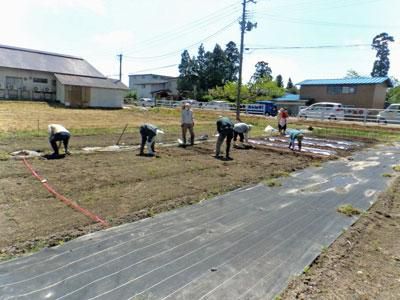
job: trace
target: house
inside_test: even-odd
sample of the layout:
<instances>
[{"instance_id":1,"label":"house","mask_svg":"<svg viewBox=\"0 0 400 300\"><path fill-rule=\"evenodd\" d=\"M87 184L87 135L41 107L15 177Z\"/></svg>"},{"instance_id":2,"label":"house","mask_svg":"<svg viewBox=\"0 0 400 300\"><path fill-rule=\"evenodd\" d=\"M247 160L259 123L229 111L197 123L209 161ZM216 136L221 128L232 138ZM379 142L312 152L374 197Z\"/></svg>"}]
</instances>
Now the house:
<instances>
[{"instance_id":1,"label":"house","mask_svg":"<svg viewBox=\"0 0 400 300\"><path fill-rule=\"evenodd\" d=\"M287 109L290 116L291 115L297 115L299 111L299 107L301 106L305 106L307 101L308 100L302 100L300 99L300 95L296 94L286 93L286 94L280 97L272 99L271 101L275 103L278 108L282 108L283 107Z\"/></svg>"},{"instance_id":2,"label":"house","mask_svg":"<svg viewBox=\"0 0 400 300\"><path fill-rule=\"evenodd\" d=\"M344 105L349 106L367 108L383 109L386 95L387 88L392 87L392 81L387 77L354 77L356 78L332 79L324 79L306 80L299 83L296 85L300 85L300 99L308 100L309 103L320 102L338 102Z\"/></svg>"},{"instance_id":3,"label":"house","mask_svg":"<svg viewBox=\"0 0 400 300\"><path fill-rule=\"evenodd\" d=\"M66 106L77 107L113 107L120 108L123 104L123 99L128 89L124 84L113 79L107 78L90 64L82 58L73 56L15 47L3 45L0 45L0 99L16 99L35 100L58 101Z\"/></svg>"},{"instance_id":4,"label":"house","mask_svg":"<svg viewBox=\"0 0 400 300\"><path fill-rule=\"evenodd\" d=\"M135 90L139 98L154 98L157 96L161 97L161 98L170 96L174 97L174 96L178 95L177 84L177 77L166 76L162 75L152 74L145 74L135 75L131 74L133 75L129 75L129 90Z\"/></svg>"}]
</instances>

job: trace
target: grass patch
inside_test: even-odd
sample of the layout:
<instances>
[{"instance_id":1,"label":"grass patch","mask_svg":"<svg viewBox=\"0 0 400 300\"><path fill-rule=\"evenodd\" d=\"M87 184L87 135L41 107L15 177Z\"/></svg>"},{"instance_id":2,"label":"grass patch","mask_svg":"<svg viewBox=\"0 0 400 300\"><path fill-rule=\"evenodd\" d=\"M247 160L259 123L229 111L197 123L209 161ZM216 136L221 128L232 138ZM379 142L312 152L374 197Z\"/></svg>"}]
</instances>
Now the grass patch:
<instances>
[{"instance_id":1,"label":"grass patch","mask_svg":"<svg viewBox=\"0 0 400 300\"><path fill-rule=\"evenodd\" d=\"M383 173L382 175L383 177L387 177L388 178L393 177L393 175L389 173Z\"/></svg>"},{"instance_id":2,"label":"grass patch","mask_svg":"<svg viewBox=\"0 0 400 300\"><path fill-rule=\"evenodd\" d=\"M361 210L358 209L353 207L351 204L343 204L337 208L337 212L341 213L347 216L350 216L357 215L361 214Z\"/></svg>"},{"instance_id":3,"label":"grass patch","mask_svg":"<svg viewBox=\"0 0 400 300\"><path fill-rule=\"evenodd\" d=\"M10 156L7 152L1 151L0 152L0 161L5 161L9 159L10 157Z\"/></svg>"},{"instance_id":4,"label":"grass patch","mask_svg":"<svg viewBox=\"0 0 400 300\"><path fill-rule=\"evenodd\" d=\"M271 187L277 187L282 186L282 183L278 180L275 178L271 178L264 180L263 183L268 186Z\"/></svg>"},{"instance_id":5,"label":"grass patch","mask_svg":"<svg viewBox=\"0 0 400 300\"><path fill-rule=\"evenodd\" d=\"M394 167L393 165L393 170L397 172L400 172L400 165L395 165Z\"/></svg>"},{"instance_id":6,"label":"grass patch","mask_svg":"<svg viewBox=\"0 0 400 300\"><path fill-rule=\"evenodd\" d=\"M306 266L303 270L303 272L304 274L308 274L310 270L310 266Z\"/></svg>"}]
</instances>

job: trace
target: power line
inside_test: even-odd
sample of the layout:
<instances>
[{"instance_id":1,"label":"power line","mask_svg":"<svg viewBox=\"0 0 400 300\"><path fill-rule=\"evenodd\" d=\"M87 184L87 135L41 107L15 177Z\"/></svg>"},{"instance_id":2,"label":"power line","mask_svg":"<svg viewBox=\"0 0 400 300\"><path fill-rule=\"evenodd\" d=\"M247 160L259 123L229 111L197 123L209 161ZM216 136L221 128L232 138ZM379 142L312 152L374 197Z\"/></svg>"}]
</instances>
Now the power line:
<instances>
[{"instance_id":1,"label":"power line","mask_svg":"<svg viewBox=\"0 0 400 300\"><path fill-rule=\"evenodd\" d=\"M179 28L166 33L159 34L150 39L144 41L140 43L140 47L132 51L125 53L129 55L133 53L141 52L148 49L149 46L153 46L158 44L166 40L170 41L171 39L175 39L184 35L190 34L191 32L199 30L206 26L213 24L230 17L238 12L238 8L237 5L230 5L208 15L207 17L199 19L193 22L189 23L191 25L184 25Z\"/></svg>"},{"instance_id":2,"label":"power line","mask_svg":"<svg viewBox=\"0 0 400 300\"><path fill-rule=\"evenodd\" d=\"M306 24L311 25L332 26L343 27L350 28L348 27L370 28L379 28L384 27L399 28L400 26L392 25L388 25L366 24L362 24L340 23L324 21L319 20L303 19L299 18L287 17L282 18L278 16L272 14L268 14L264 13L266 14L260 14L257 16L267 16L269 20L277 21L287 23Z\"/></svg>"},{"instance_id":3,"label":"power line","mask_svg":"<svg viewBox=\"0 0 400 300\"><path fill-rule=\"evenodd\" d=\"M233 21L221 28L217 31L203 39L197 42L187 46L182 49L177 50L163 54L155 56L143 57L137 57L125 56L126 59L135 60L158 59L167 57L172 56L183 51L199 45L204 42L221 33L229 28L238 21L236 17Z\"/></svg>"},{"instance_id":4,"label":"power line","mask_svg":"<svg viewBox=\"0 0 400 300\"><path fill-rule=\"evenodd\" d=\"M311 49L323 49L344 48L356 48L369 47L372 45L368 44L347 44L343 45L325 45L305 46L275 46L255 47L248 47L244 49L246 50L282 50Z\"/></svg>"},{"instance_id":5,"label":"power line","mask_svg":"<svg viewBox=\"0 0 400 300\"><path fill-rule=\"evenodd\" d=\"M174 67L179 65L177 64L170 64L172 65L168 65L155 68L151 68L139 70L135 72L136 73L134 74L139 73L150 71L162 69ZM128 75L133 75L132 73Z\"/></svg>"}]
</instances>

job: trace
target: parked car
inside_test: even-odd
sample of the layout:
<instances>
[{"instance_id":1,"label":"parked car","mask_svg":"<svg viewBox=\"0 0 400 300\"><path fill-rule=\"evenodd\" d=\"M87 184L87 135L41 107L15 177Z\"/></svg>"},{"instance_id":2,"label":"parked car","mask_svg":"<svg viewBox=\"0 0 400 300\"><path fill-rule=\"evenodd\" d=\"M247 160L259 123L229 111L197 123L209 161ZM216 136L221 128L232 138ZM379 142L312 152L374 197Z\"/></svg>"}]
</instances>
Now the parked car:
<instances>
[{"instance_id":1,"label":"parked car","mask_svg":"<svg viewBox=\"0 0 400 300\"><path fill-rule=\"evenodd\" d=\"M380 123L400 123L400 103L396 104L392 104L390 105L384 110L377 114L377 122Z\"/></svg>"},{"instance_id":2,"label":"parked car","mask_svg":"<svg viewBox=\"0 0 400 300\"><path fill-rule=\"evenodd\" d=\"M139 105L145 107L154 107L154 100L150 98L140 98L139 101Z\"/></svg>"},{"instance_id":3,"label":"parked car","mask_svg":"<svg viewBox=\"0 0 400 300\"><path fill-rule=\"evenodd\" d=\"M196 100L192 99L187 99L180 101L182 106L183 105L186 103L188 103L193 107L198 107L200 106L200 102Z\"/></svg>"},{"instance_id":4,"label":"parked car","mask_svg":"<svg viewBox=\"0 0 400 300\"><path fill-rule=\"evenodd\" d=\"M207 109L224 110L230 110L231 106L231 105L229 102L221 100L212 100L204 105L204 108Z\"/></svg>"},{"instance_id":5,"label":"parked car","mask_svg":"<svg viewBox=\"0 0 400 300\"><path fill-rule=\"evenodd\" d=\"M308 107L301 109L298 114L298 117L303 118L329 119L330 120L344 120L344 111L343 107L341 103L329 102L320 102L311 105Z\"/></svg>"}]
</instances>

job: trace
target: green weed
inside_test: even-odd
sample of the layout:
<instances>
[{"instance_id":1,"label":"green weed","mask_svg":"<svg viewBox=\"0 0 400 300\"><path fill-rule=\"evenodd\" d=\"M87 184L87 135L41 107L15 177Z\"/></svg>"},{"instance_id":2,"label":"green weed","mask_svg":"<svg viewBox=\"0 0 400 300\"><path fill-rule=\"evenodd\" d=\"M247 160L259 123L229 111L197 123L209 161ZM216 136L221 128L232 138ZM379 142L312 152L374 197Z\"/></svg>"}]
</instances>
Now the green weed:
<instances>
[{"instance_id":1,"label":"green weed","mask_svg":"<svg viewBox=\"0 0 400 300\"><path fill-rule=\"evenodd\" d=\"M338 212L348 216L359 215L361 212L362 211L358 209L353 207L351 204L346 204L339 206L337 209Z\"/></svg>"}]
</instances>

